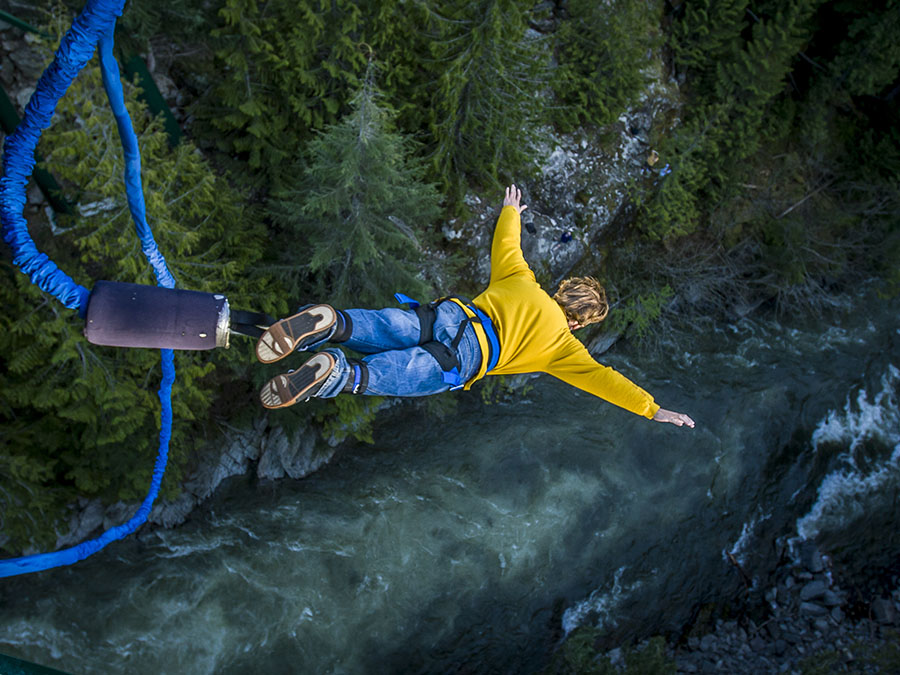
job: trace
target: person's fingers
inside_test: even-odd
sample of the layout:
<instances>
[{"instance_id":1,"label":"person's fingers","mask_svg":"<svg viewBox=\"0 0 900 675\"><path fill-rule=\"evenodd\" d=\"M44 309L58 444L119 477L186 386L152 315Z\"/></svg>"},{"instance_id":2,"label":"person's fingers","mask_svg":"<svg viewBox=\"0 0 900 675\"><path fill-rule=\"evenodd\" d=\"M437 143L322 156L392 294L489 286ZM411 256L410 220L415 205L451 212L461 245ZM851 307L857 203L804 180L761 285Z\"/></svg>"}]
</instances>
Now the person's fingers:
<instances>
[{"instance_id":1,"label":"person's fingers","mask_svg":"<svg viewBox=\"0 0 900 675\"><path fill-rule=\"evenodd\" d=\"M522 205L519 210L519 214L520 213L526 209L527 209L527 205Z\"/></svg>"}]
</instances>

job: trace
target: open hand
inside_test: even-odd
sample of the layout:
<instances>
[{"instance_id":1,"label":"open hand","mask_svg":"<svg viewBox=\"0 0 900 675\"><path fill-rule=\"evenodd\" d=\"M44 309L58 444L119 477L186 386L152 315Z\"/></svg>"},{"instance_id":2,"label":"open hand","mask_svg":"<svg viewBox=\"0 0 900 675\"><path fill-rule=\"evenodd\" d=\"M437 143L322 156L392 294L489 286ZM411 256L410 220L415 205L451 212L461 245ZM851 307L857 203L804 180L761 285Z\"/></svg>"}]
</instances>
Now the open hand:
<instances>
[{"instance_id":1,"label":"open hand","mask_svg":"<svg viewBox=\"0 0 900 675\"><path fill-rule=\"evenodd\" d=\"M516 187L514 183L512 185L506 188L504 201L503 202L503 206L511 205L515 208L520 215L527 207L527 205L520 206L521 194L521 190Z\"/></svg>"},{"instance_id":2,"label":"open hand","mask_svg":"<svg viewBox=\"0 0 900 675\"><path fill-rule=\"evenodd\" d=\"M680 413L678 413L660 408L656 413L652 419L655 421L675 424L677 426L681 426L685 425L690 428L694 428L695 424L693 420L687 415Z\"/></svg>"}]
</instances>

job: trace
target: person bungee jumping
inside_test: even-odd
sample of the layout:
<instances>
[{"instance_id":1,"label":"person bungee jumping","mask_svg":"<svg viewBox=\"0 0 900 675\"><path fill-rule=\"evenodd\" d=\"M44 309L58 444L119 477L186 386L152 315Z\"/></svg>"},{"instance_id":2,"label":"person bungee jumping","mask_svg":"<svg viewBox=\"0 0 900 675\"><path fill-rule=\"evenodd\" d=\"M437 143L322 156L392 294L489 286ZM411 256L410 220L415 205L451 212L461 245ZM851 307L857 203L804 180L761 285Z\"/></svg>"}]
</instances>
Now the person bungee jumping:
<instances>
[{"instance_id":1,"label":"person bungee jumping","mask_svg":"<svg viewBox=\"0 0 900 675\"><path fill-rule=\"evenodd\" d=\"M410 311L397 308L339 310L327 304L310 305L268 327L258 341L255 352L262 363L278 362L293 352L314 350L326 343L341 344L367 356L360 360L347 357L340 349L330 348L319 351L297 369L276 376L263 386L259 396L264 407L276 410L313 397L330 398L342 393L393 396L426 396L460 388L468 389L483 376L543 372L634 413L656 421L694 428L694 421L687 415L661 409L652 396L616 371L595 361L571 331L604 320L609 310L605 291L595 278L580 277L564 280L552 298L539 286L521 251L521 191L513 184L507 188L492 242L490 283L485 291L472 300L450 295L425 305L397 293L398 301L410 304Z\"/></svg>"}]
</instances>

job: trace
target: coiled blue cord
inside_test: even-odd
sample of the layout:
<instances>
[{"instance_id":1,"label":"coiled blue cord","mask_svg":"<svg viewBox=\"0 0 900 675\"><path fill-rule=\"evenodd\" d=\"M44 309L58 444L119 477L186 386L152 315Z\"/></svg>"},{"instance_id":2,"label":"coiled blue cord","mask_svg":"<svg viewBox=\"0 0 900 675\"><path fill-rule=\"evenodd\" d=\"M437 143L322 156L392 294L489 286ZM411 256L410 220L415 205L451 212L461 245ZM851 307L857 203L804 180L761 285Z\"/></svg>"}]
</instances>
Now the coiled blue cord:
<instances>
[{"instance_id":1,"label":"coiled blue cord","mask_svg":"<svg viewBox=\"0 0 900 675\"><path fill-rule=\"evenodd\" d=\"M90 0L64 37L51 64L42 75L17 130L4 143L3 176L0 180L0 218L4 239L13 249L13 262L43 290L53 295L68 308L85 312L90 292L74 281L38 250L28 231L23 213L26 200L25 186L35 166L35 150L42 131L48 127L58 102L99 45L104 86L116 119L125 157L125 179L126 195L143 252L154 271L159 286L174 288L175 282L157 245L147 221L141 182L141 165L137 139L125 106L118 66L113 55L115 20L121 15L125 0ZM111 528L98 537L67 549L0 561L0 577L13 576L72 564L94 554L108 544L134 532L149 516L166 469L172 424L171 388L175 378L174 355L172 350L164 349L161 353L162 379L158 393L161 405L161 421L158 453L148 493L136 513L124 524Z\"/></svg>"}]
</instances>

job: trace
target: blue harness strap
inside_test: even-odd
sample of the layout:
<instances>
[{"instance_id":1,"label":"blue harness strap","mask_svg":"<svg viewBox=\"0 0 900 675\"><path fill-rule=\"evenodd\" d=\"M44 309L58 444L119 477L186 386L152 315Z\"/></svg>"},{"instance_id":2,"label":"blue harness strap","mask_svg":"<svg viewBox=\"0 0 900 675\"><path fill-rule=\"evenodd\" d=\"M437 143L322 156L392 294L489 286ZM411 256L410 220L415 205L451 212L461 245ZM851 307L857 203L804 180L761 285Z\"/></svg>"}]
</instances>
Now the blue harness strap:
<instances>
[{"instance_id":1,"label":"blue harness strap","mask_svg":"<svg viewBox=\"0 0 900 675\"><path fill-rule=\"evenodd\" d=\"M43 74L27 106L20 126L5 140L3 162L4 175L0 180L0 210L4 239L13 249L13 262L43 290L56 296L66 307L84 312L89 298L89 292L66 275L44 254L39 252L29 234L23 214L26 184L35 164L34 152L41 132L48 127L57 104L77 75L90 59L99 42L104 85L116 119L125 157L126 194L144 254L153 268L160 287L173 288L175 283L157 246L146 220L140 173L140 160L137 140L125 107L118 67L112 54L113 36L116 20L121 14L125 0L89 0L63 39L53 61ZM161 349L162 378L159 390L161 409L159 448L148 493L134 516L125 523L108 530L98 537L70 548L50 553L0 560L0 578L71 564L90 556L110 543L131 533L148 519L166 468L172 425L171 389L175 378L174 356L172 349Z\"/></svg>"},{"instance_id":2,"label":"blue harness strap","mask_svg":"<svg viewBox=\"0 0 900 675\"><path fill-rule=\"evenodd\" d=\"M410 309L414 309L420 306L421 303L414 299L404 294L398 292L393 295L399 304L409 304Z\"/></svg>"},{"instance_id":3,"label":"blue harness strap","mask_svg":"<svg viewBox=\"0 0 900 675\"><path fill-rule=\"evenodd\" d=\"M489 316L472 303L467 303L466 306L476 314L485 332L489 345L489 355L488 366L486 370L486 374L495 368L498 362L500 353L500 343L492 322Z\"/></svg>"},{"instance_id":4,"label":"blue harness strap","mask_svg":"<svg viewBox=\"0 0 900 675\"><path fill-rule=\"evenodd\" d=\"M419 344L437 360L443 371L442 376L444 383L449 384L452 391L461 388L466 384L462 381L459 371L459 363L455 351L468 323L479 323L483 328L488 341L488 364L485 374L489 373L498 363L500 351L500 343L492 322L489 316L470 301L458 296L445 296L425 306L431 310L430 321L434 321L434 308L445 301L454 300L463 305L475 314L475 317L467 317L462 323L458 332L452 343L452 348L432 339L432 325L421 325L421 333L429 337ZM400 304L408 304L417 314L423 323L423 314L421 302L401 293L395 293L394 296Z\"/></svg>"}]
</instances>

